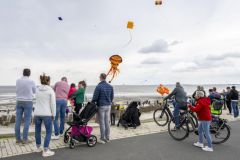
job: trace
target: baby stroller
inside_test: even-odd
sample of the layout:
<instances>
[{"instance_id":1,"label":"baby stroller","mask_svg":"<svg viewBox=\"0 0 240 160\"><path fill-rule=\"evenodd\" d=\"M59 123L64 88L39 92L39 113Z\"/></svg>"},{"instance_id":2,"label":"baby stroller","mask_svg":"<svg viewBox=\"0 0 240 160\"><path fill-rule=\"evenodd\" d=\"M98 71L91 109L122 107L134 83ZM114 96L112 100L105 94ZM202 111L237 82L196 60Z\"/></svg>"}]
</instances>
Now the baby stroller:
<instances>
[{"instance_id":1,"label":"baby stroller","mask_svg":"<svg viewBox=\"0 0 240 160\"><path fill-rule=\"evenodd\" d=\"M72 149L76 147L75 146L76 142L86 142L86 143L89 147L93 147L95 146L97 142L97 138L96 136L91 134L93 130L93 127L87 126L88 121L95 115L97 111L97 107L95 104L88 102L87 104L81 113L78 115L74 112L75 116L78 116L78 117L75 121L66 123L71 126L65 131L64 136L64 143L68 143L70 141L69 147Z\"/></svg>"},{"instance_id":2,"label":"baby stroller","mask_svg":"<svg viewBox=\"0 0 240 160\"><path fill-rule=\"evenodd\" d=\"M140 103L141 102L134 101L132 102L131 102L122 116L121 116L117 125L119 127L120 123L126 130L129 127L133 127L134 129L141 124L140 121L139 116L140 118L141 113L140 113L138 108L137 108Z\"/></svg>"}]
</instances>

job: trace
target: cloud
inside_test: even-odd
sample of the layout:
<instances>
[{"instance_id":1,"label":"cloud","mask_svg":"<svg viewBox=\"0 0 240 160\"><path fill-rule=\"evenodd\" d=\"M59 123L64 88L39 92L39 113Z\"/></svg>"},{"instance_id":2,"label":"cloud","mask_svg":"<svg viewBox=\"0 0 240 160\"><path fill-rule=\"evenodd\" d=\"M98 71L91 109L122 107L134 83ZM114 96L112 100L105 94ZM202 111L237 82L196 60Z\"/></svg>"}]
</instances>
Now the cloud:
<instances>
[{"instance_id":1,"label":"cloud","mask_svg":"<svg viewBox=\"0 0 240 160\"><path fill-rule=\"evenodd\" d=\"M200 65L194 62L181 62L179 63L178 63L173 66L172 67L172 71L184 72L187 71L192 71L196 69L198 69L199 66Z\"/></svg>"},{"instance_id":2,"label":"cloud","mask_svg":"<svg viewBox=\"0 0 240 160\"><path fill-rule=\"evenodd\" d=\"M169 47L172 46L176 45L180 43L179 41L174 41L170 43L169 43L166 41L162 39L160 39L156 41L151 44L150 46L144 47L143 48L139 50L139 52L144 54L153 53L164 53L169 52Z\"/></svg>"},{"instance_id":3,"label":"cloud","mask_svg":"<svg viewBox=\"0 0 240 160\"><path fill-rule=\"evenodd\" d=\"M153 59L149 59L142 61L141 64L152 65L156 64L160 64L163 62Z\"/></svg>"},{"instance_id":4,"label":"cloud","mask_svg":"<svg viewBox=\"0 0 240 160\"><path fill-rule=\"evenodd\" d=\"M206 60L211 60L209 61L218 60L224 60L228 58L240 58L240 52L230 52L232 53L227 53L220 55L210 55L206 57Z\"/></svg>"}]
</instances>

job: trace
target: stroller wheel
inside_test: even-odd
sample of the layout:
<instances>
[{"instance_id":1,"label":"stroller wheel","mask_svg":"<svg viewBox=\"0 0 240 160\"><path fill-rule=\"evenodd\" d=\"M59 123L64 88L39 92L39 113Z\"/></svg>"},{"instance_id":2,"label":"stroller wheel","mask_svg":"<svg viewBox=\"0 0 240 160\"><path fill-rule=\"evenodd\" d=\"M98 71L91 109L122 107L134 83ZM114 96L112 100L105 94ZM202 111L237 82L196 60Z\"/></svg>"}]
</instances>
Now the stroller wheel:
<instances>
[{"instance_id":1,"label":"stroller wheel","mask_svg":"<svg viewBox=\"0 0 240 160\"><path fill-rule=\"evenodd\" d=\"M69 141L69 136L70 135L66 134L64 136L64 143L68 143Z\"/></svg>"},{"instance_id":2,"label":"stroller wheel","mask_svg":"<svg viewBox=\"0 0 240 160\"><path fill-rule=\"evenodd\" d=\"M70 143L69 145L70 149L74 149L75 148L75 144L74 139L73 141L71 138Z\"/></svg>"},{"instance_id":3,"label":"stroller wheel","mask_svg":"<svg viewBox=\"0 0 240 160\"><path fill-rule=\"evenodd\" d=\"M96 145L97 141L97 137L93 135L91 135L87 140L86 142L89 147L94 147Z\"/></svg>"}]
</instances>

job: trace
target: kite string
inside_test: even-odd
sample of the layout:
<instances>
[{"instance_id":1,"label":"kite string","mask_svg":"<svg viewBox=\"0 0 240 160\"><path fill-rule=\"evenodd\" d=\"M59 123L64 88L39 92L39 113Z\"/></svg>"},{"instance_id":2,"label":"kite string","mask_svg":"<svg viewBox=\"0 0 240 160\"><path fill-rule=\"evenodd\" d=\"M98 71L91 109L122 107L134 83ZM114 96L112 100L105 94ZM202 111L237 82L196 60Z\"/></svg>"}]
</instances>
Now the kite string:
<instances>
[{"instance_id":1,"label":"kite string","mask_svg":"<svg viewBox=\"0 0 240 160\"><path fill-rule=\"evenodd\" d=\"M131 43L132 39L132 34L130 28L129 31L128 29L130 38L128 42L121 48L124 48L126 47Z\"/></svg>"}]
</instances>

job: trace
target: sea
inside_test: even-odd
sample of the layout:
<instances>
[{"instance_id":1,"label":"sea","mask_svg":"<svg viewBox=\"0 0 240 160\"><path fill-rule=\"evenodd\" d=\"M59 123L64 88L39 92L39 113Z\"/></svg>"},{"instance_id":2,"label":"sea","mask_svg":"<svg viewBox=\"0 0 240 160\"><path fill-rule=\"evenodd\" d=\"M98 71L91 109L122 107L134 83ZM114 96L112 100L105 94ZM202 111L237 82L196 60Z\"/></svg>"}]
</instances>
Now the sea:
<instances>
[{"instance_id":1,"label":"sea","mask_svg":"<svg viewBox=\"0 0 240 160\"><path fill-rule=\"evenodd\" d=\"M115 97L130 97L128 98L135 97L156 97L160 96L156 91L156 89L158 85L113 85L114 89ZM0 86L0 104L3 103L5 103L9 101L14 101L16 97L16 96L15 92L16 88L15 86ZM240 84L209 84L205 85L201 85L204 86L205 91L207 91L211 88L216 87L218 91L219 92L223 92L223 89L226 89L227 86L232 86L232 85L236 86L237 89L240 89ZM188 95L190 95L196 90L197 86L197 85L184 84L183 86ZM94 90L96 86L88 86L86 92L86 96L87 98L91 98L93 94ZM170 90L171 91L174 89L175 85L166 85Z\"/></svg>"}]
</instances>

